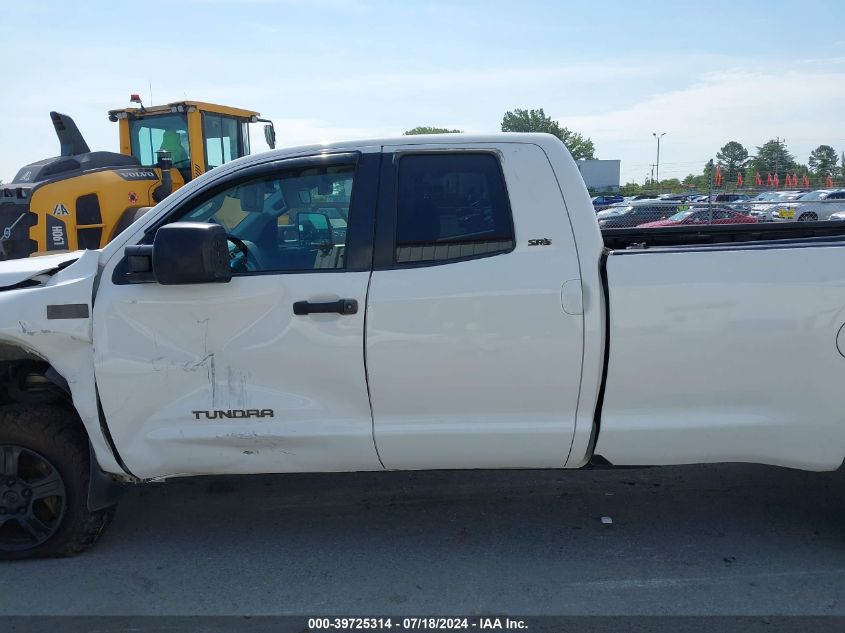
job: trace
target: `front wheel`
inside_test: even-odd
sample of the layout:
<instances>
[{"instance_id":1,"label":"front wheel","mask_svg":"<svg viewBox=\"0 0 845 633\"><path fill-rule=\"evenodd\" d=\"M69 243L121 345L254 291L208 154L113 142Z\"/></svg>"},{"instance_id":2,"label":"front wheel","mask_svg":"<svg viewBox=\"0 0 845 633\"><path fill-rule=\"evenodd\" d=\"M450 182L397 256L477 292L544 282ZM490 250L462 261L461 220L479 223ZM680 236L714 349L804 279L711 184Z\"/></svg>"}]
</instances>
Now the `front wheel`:
<instances>
[{"instance_id":1,"label":"front wheel","mask_svg":"<svg viewBox=\"0 0 845 633\"><path fill-rule=\"evenodd\" d=\"M10 405L0 407L0 560L13 560L38 557L70 556L81 552L94 544L109 524L114 514L114 507L92 512L87 507L90 456L87 439L84 432L70 413L58 407L46 406Z\"/></svg>"}]
</instances>

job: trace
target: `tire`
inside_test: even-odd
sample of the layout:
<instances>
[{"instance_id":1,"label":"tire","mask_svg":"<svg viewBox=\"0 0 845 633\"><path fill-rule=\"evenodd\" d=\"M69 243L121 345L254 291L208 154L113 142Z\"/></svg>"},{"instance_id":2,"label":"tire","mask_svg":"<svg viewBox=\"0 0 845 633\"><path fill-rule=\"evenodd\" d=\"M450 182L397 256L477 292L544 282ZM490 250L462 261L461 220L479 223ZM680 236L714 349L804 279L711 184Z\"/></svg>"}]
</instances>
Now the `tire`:
<instances>
[{"instance_id":1,"label":"tire","mask_svg":"<svg viewBox=\"0 0 845 633\"><path fill-rule=\"evenodd\" d=\"M804 221L814 221L818 220L818 218L815 213L806 213L801 215L798 219L799 222Z\"/></svg>"},{"instance_id":2,"label":"tire","mask_svg":"<svg viewBox=\"0 0 845 633\"><path fill-rule=\"evenodd\" d=\"M93 546L111 522L116 506L93 512L87 508L90 457L87 436L73 413L55 406L14 404L0 407L0 524L0 560L16 560L41 557L62 557L75 555Z\"/></svg>"}]
</instances>

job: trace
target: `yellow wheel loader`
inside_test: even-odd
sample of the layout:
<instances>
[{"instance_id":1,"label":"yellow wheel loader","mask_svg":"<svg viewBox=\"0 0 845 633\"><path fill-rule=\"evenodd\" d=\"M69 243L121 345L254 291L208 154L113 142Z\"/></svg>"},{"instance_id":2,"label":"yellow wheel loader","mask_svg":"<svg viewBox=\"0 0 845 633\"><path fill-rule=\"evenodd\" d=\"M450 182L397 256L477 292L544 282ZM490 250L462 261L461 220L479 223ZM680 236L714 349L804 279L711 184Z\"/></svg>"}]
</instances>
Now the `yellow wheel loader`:
<instances>
[{"instance_id":1,"label":"yellow wheel loader","mask_svg":"<svg viewBox=\"0 0 845 633\"><path fill-rule=\"evenodd\" d=\"M32 163L20 169L11 183L0 184L0 261L57 251L100 248L170 193L209 169L250 153L248 125L264 121L264 137L270 148L275 147L275 131L271 121L259 118L258 112L189 100L145 108L136 94L130 100L140 106L108 111L109 119L119 124L120 152L91 151L71 117L55 112L49 113L60 142L60 155Z\"/></svg>"}]
</instances>

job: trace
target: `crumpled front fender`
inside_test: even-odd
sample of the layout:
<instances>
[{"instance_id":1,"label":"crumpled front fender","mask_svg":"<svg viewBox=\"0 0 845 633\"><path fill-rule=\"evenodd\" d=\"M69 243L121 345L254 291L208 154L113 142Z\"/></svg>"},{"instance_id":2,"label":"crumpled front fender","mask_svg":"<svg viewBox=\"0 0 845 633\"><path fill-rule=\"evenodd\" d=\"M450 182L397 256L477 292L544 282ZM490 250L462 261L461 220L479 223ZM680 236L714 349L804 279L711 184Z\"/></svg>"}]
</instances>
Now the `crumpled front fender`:
<instances>
[{"instance_id":1,"label":"crumpled front fender","mask_svg":"<svg viewBox=\"0 0 845 633\"><path fill-rule=\"evenodd\" d=\"M66 381L75 407L86 429L98 463L105 472L122 475L126 474L117 462L101 427L98 412L93 365L92 314L93 289L98 270L99 251L84 251L75 262L56 272L57 265L61 263L59 256L32 259L29 264L18 264L21 260L0 264L0 275L6 266L29 267L31 274L27 278L35 282L31 285L0 291L0 344L7 348L15 346L48 362ZM73 259L73 255L65 254L65 261Z\"/></svg>"}]
</instances>

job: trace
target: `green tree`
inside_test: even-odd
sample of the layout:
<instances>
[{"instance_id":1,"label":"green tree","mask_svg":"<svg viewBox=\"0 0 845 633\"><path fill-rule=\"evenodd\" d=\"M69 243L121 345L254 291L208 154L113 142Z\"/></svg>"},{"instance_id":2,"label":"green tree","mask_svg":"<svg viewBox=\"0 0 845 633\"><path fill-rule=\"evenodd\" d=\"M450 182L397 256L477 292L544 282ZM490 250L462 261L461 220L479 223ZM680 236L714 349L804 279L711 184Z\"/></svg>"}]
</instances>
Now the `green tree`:
<instances>
[{"instance_id":1,"label":"green tree","mask_svg":"<svg viewBox=\"0 0 845 633\"><path fill-rule=\"evenodd\" d=\"M764 144L763 146L757 147L757 154L751 161L755 171L759 172L765 182L768 173L777 174L780 181L783 182L786 173L791 173L795 170L797 166L794 158L786 147L785 142L778 139L772 139Z\"/></svg>"},{"instance_id":2,"label":"green tree","mask_svg":"<svg viewBox=\"0 0 845 633\"><path fill-rule=\"evenodd\" d=\"M820 145L810 153L808 164L812 173L818 176L826 176L835 172L837 168L839 157L833 147L826 145Z\"/></svg>"},{"instance_id":3,"label":"green tree","mask_svg":"<svg viewBox=\"0 0 845 633\"><path fill-rule=\"evenodd\" d=\"M671 178L667 179L664 179L660 181L658 189L661 193L677 193L682 192L685 188L682 183L678 178Z\"/></svg>"},{"instance_id":4,"label":"green tree","mask_svg":"<svg viewBox=\"0 0 845 633\"><path fill-rule=\"evenodd\" d=\"M756 174L760 173L763 181L765 184L766 175L765 171L760 172L753 158L747 166L744 173L744 185L747 187L756 187L755 180L756 182Z\"/></svg>"},{"instance_id":5,"label":"green tree","mask_svg":"<svg viewBox=\"0 0 845 633\"><path fill-rule=\"evenodd\" d=\"M418 126L416 127L404 132L403 135L437 134L452 133L461 133L463 130L451 129L429 126Z\"/></svg>"},{"instance_id":6,"label":"green tree","mask_svg":"<svg viewBox=\"0 0 845 633\"><path fill-rule=\"evenodd\" d=\"M595 159L595 148L592 140L565 127L561 127L558 122L547 116L542 108L529 110L517 108L512 111L507 111L503 117L501 128L502 132L536 132L553 134L561 140L576 160L588 159Z\"/></svg>"},{"instance_id":7,"label":"green tree","mask_svg":"<svg viewBox=\"0 0 845 633\"><path fill-rule=\"evenodd\" d=\"M749 154L746 148L738 142L734 141L730 141L723 146L716 154L717 162L720 166L724 177L726 181L735 181L737 173L744 169L749 160Z\"/></svg>"},{"instance_id":8,"label":"green tree","mask_svg":"<svg viewBox=\"0 0 845 633\"><path fill-rule=\"evenodd\" d=\"M635 195L640 193L643 191L643 187L637 183L633 182L628 182L621 186L619 192L620 195L627 196Z\"/></svg>"},{"instance_id":9,"label":"green tree","mask_svg":"<svg viewBox=\"0 0 845 633\"><path fill-rule=\"evenodd\" d=\"M687 190L692 189L699 191L707 191L709 183L706 173L696 174L689 174L683 179L682 184Z\"/></svg>"}]
</instances>

